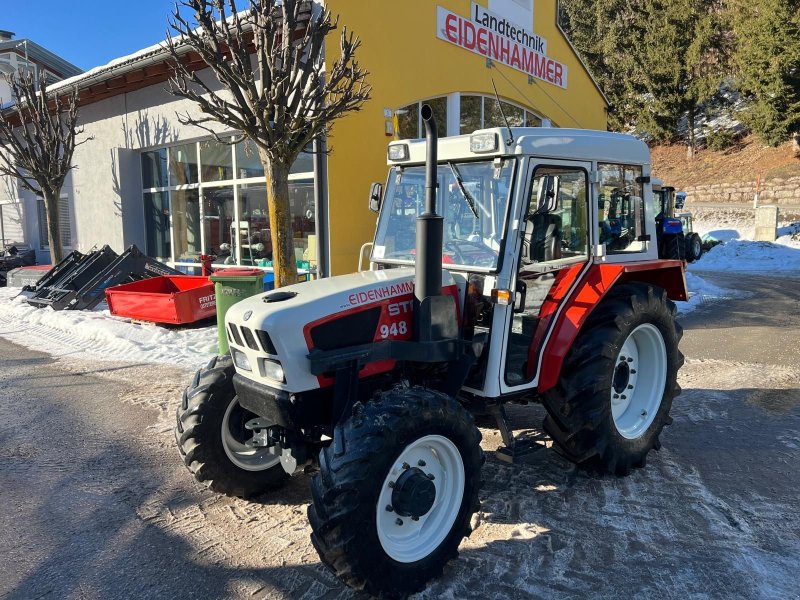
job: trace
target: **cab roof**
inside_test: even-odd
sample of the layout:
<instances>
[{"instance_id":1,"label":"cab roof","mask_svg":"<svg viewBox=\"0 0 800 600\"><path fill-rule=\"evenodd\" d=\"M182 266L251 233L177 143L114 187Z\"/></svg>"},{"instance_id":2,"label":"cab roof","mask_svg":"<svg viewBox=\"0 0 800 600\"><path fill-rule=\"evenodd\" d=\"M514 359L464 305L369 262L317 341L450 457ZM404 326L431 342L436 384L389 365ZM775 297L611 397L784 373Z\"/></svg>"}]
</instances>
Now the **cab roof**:
<instances>
[{"instance_id":1,"label":"cab roof","mask_svg":"<svg viewBox=\"0 0 800 600\"><path fill-rule=\"evenodd\" d=\"M542 127L511 128L514 140L512 144L508 144L508 128L495 128L479 130L472 134L438 138L438 157L439 161L460 160L515 155L526 155L567 160L611 162L629 164L650 165L650 155L648 145L631 135L595 130ZM389 165L424 163L426 154L426 139L391 141L390 146L405 144L409 147L408 160L388 160ZM475 134L495 133L498 141L498 150L491 152L471 152L469 139Z\"/></svg>"}]
</instances>

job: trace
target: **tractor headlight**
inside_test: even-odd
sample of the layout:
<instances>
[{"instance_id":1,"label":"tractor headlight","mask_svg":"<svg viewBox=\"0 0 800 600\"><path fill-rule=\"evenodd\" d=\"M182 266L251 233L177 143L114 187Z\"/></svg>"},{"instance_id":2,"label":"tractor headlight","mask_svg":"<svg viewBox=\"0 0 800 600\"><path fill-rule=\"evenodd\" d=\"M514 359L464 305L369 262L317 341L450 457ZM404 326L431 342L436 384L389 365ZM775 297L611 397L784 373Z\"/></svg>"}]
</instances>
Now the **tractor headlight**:
<instances>
[{"instance_id":1,"label":"tractor headlight","mask_svg":"<svg viewBox=\"0 0 800 600\"><path fill-rule=\"evenodd\" d=\"M393 144L388 146L388 159L391 161L405 161L409 159L409 146L406 144Z\"/></svg>"},{"instance_id":2,"label":"tractor headlight","mask_svg":"<svg viewBox=\"0 0 800 600\"><path fill-rule=\"evenodd\" d=\"M470 150L474 153L484 153L497 151L498 147L498 137L496 133L492 132L487 132L483 133L477 133L470 136Z\"/></svg>"},{"instance_id":3,"label":"tractor headlight","mask_svg":"<svg viewBox=\"0 0 800 600\"><path fill-rule=\"evenodd\" d=\"M263 375L268 378L281 383L285 383L285 376L283 368L279 362L274 360L262 359Z\"/></svg>"},{"instance_id":4,"label":"tractor headlight","mask_svg":"<svg viewBox=\"0 0 800 600\"><path fill-rule=\"evenodd\" d=\"M231 347L231 353L233 361L235 366L240 369L246 371L252 371L252 368L247 357L244 352Z\"/></svg>"}]
</instances>

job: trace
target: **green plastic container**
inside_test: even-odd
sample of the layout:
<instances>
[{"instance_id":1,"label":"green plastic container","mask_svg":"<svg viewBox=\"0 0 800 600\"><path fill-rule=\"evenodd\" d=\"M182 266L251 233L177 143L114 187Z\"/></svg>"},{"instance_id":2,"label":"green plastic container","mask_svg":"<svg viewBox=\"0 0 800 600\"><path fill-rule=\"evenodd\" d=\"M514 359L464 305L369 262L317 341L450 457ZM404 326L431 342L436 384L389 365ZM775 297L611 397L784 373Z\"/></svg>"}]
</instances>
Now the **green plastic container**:
<instances>
[{"instance_id":1,"label":"green plastic container","mask_svg":"<svg viewBox=\"0 0 800 600\"><path fill-rule=\"evenodd\" d=\"M231 269L222 269L216 272L209 277L215 285L218 333L219 354L223 355L229 352L228 340L225 328L225 316L229 307L244 299L264 292L263 281L264 273L261 269L241 268L233 268Z\"/></svg>"}]
</instances>

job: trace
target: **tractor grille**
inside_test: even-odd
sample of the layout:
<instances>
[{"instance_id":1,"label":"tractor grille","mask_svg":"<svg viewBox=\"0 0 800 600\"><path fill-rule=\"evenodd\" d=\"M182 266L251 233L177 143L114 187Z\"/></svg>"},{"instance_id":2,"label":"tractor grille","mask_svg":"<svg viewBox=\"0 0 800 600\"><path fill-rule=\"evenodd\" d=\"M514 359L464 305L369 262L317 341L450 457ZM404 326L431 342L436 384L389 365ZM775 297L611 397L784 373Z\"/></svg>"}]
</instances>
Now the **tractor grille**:
<instances>
[{"instance_id":1,"label":"tractor grille","mask_svg":"<svg viewBox=\"0 0 800 600\"><path fill-rule=\"evenodd\" d=\"M240 328L245 341L248 347L254 350L258 350L260 349L251 330L249 328L242 326Z\"/></svg>"},{"instance_id":2,"label":"tractor grille","mask_svg":"<svg viewBox=\"0 0 800 600\"><path fill-rule=\"evenodd\" d=\"M242 346L243 343L236 326L232 322L229 326L230 337L236 345Z\"/></svg>"},{"instance_id":3,"label":"tractor grille","mask_svg":"<svg viewBox=\"0 0 800 600\"><path fill-rule=\"evenodd\" d=\"M262 350L268 354L277 355L277 350L268 333L262 330L255 330L255 336L250 328L244 326L240 326L230 323L228 327L229 337L236 345L242 346L246 345L253 350ZM260 347L256 340L256 336L260 343Z\"/></svg>"},{"instance_id":4,"label":"tractor grille","mask_svg":"<svg viewBox=\"0 0 800 600\"><path fill-rule=\"evenodd\" d=\"M259 340L264 351L269 354L276 355L277 353L276 349L269 335L266 331L260 330L256 330L256 334Z\"/></svg>"}]
</instances>

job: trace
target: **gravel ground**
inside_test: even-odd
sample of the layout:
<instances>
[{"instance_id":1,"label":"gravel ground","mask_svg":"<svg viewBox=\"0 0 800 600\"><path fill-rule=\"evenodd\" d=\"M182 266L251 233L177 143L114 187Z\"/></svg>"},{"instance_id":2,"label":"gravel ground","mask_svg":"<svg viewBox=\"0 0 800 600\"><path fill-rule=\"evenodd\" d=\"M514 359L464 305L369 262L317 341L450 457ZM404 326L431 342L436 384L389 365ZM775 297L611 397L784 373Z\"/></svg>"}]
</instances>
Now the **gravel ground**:
<instances>
[{"instance_id":1,"label":"gravel ground","mask_svg":"<svg viewBox=\"0 0 800 600\"><path fill-rule=\"evenodd\" d=\"M662 451L653 455L646 468L627 478L589 478L546 449L535 454L529 464L511 468L490 456L500 441L496 431L484 429L484 446L490 457L483 470L482 506L472 536L462 544L461 556L420 598L500 598L645 597L754 598L797 597L797 574L800 570L800 522L797 518L800 476L800 280L702 274L721 287L751 291L750 297L705 305L684 318L686 363L679 378L684 391L673 407L674 424L665 431ZM321 567L310 542L305 512L309 499L307 478L299 475L281 492L250 503L216 496L193 481L178 459L171 430L175 404L189 373L179 367L104 363L97 365L50 357L0 340L0 566L0 598L356 598ZM516 426L536 435L543 411L537 406L513 409Z\"/></svg>"}]
</instances>

